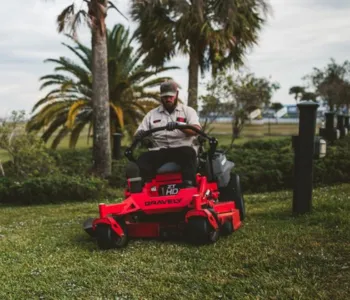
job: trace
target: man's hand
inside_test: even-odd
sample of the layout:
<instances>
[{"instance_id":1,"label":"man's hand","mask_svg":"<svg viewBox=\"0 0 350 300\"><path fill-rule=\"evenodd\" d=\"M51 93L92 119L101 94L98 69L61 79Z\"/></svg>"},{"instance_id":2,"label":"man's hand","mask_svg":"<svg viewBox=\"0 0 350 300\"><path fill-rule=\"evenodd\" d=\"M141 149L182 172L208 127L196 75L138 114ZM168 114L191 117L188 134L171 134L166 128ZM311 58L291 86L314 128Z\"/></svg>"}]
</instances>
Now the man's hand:
<instances>
[{"instance_id":1,"label":"man's hand","mask_svg":"<svg viewBox=\"0 0 350 300\"><path fill-rule=\"evenodd\" d=\"M134 136L134 139L141 139L145 137L146 135L146 131L142 130L139 130L139 132L138 130Z\"/></svg>"},{"instance_id":2,"label":"man's hand","mask_svg":"<svg viewBox=\"0 0 350 300\"><path fill-rule=\"evenodd\" d=\"M166 130L171 131L175 130L176 129L178 124L175 122L169 122L166 126Z\"/></svg>"}]
</instances>

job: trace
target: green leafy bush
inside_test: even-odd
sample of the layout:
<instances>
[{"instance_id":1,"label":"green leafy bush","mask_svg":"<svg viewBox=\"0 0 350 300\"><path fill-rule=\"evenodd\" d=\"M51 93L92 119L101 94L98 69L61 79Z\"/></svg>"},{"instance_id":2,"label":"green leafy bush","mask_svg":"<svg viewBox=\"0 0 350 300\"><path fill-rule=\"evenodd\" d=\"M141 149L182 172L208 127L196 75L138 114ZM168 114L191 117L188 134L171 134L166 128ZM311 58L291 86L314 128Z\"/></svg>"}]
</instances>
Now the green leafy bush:
<instances>
[{"instance_id":1,"label":"green leafy bush","mask_svg":"<svg viewBox=\"0 0 350 300\"><path fill-rule=\"evenodd\" d=\"M286 148L281 151L250 149L241 148L232 150L227 154L228 158L235 163L235 167L234 171L240 175L243 189L247 192L260 192L271 191L280 189L289 188L292 186L293 171L293 154L291 148Z\"/></svg>"},{"instance_id":2,"label":"green leafy bush","mask_svg":"<svg viewBox=\"0 0 350 300\"><path fill-rule=\"evenodd\" d=\"M128 162L129 161L125 158L120 159L122 160L113 160L112 165L112 174L109 180L110 185L115 188L125 188L126 186L126 178L125 169Z\"/></svg>"},{"instance_id":3,"label":"green leafy bush","mask_svg":"<svg viewBox=\"0 0 350 300\"><path fill-rule=\"evenodd\" d=\"M67 175L88 175L92 167L93 162L92 157L92 149L78 149L80 150L72 149L61 149L59 150L50 150L50 154L54 159L56 163L60 173Z\"/></svg>"},{"instance_id":4,"label":"green leafy bush","mask_svg":"<svg viewBox=\"0 0 350 300\"><path fill-rule=\"evenodd\" d=\"M327 146L327 155L322 159L315 161L314 168L314 181L316 185L322 185L338 183L342 182L346 183L350 182L350 136L337 141L331 146Z\"/></svg>"},{"instance_id":5,"label":"green leafy bush","mask_svg":"<svg viewBox=\"0 0 350 300\"><path fill-rule=\"evenodd\" d=\"M245 143L241 145L236 147L247 149L264 150L279 150L283 148L290 148L291 146L291 137L285 137L287 138L283 138L275 140L252 140Z\"/></svg>"},{"instance_id":6,"label":"green leafy bush","mask_svg":"<svg viewBox=\"0 0 350 300\"><path fill-rule=\"evenodd\" d=\"M0 149L6 150L11 160L4 165L4 169L6 176L18 178L23 178L45 176L56 173L58 171L54 159L49 154L43 141L34 133L26 133L24 129L24 112L13 112L9 120L3 121L0 125Z\"/></svg>"},{"instance_id":7,"label":"green leafy bush","mask_svg":"<svg viewBox=\"0 0 350 300\"><path fill-rule=\"evenodd\" d=\"M58 169L57 173L44 175L40 177L0 178L0 203L22 203L26 204L39 203L59 203L67 201L76 201L106 198L113 198L121 192L116 189L124 189L126 185L125 170L128 161L124 156L121 160L113 161L112 174L108 181L93 177L89 174L92 164L91 150L62 150L49 153ZM227 151L227 157L235 163L234 171L240 175L243 189L245 193L254 192L262 192L293 188L294 154L291 144L291 138L279 140L263 141L252 141ZM350 136L327 147L327 154L325 158L314 161L314 186L321 186L345 182L350 182ZM139 150L135 152L135 158L140 154Z\"/></svg>"},{"instance_id":8,"label":"green leafy bush","mask_svg":"<svg viewBox=\"0 0 350 300\"><path fill-rule=\"evenodd\" d=\"M60 174L61 175L52 175L44 177L34 178L28 178L21 181L17 181L6 177L0 178L0 203L23 204L54 203L60 203L68 201L83 201L91 199L100 199L106 197L112 197L113 195L108 187L107 181L94 177L69 176Z\"/></svg>"},{"instance_id":9,"label":"green leafy bush","mask_svg":"<svg viewBox=\"0 0 350 300\"><path fill-rule=\"evenodd\" d=\"M292 189L294 184L294 152L291 145L291 138L271 141L250 141L229 151L227 155L229 159L235 162L235 171L240 175L243 188L245 192L261 192L278 190L283 189ZM314 186L321 186L333 184L350 182L350 137L348 136L327 147L327 154L325 158L314 160Z\"/></svg>"}]
</instances>

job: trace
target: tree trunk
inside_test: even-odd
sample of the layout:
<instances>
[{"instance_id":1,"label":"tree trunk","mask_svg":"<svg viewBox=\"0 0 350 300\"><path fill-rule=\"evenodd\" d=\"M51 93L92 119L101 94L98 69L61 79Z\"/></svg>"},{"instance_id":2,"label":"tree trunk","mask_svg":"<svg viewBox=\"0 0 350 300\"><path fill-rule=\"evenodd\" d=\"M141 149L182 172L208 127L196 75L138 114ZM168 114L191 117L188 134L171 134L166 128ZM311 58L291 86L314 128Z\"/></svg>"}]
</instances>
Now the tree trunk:
<instances>
[{"instance_id":1,"label":"tree trunk","mask_svg":"<svg viewBox=\"0 0 350 300\"><path fill-rule=\"evenodd\" d=\"M197 99L198 97L198 84L199 62L199 58L198 47L195 45L191 45L190 48L189 72L188 94L188 105L196 110L198 109Z\"/></svg>"},{"instance_id":2,"label":"tree trunk","mask_svg":"<svg viewBox=\"0 0 350 300\"><path fill-rule=\"evenodd\" d=\"M94 27L92 30L92 70L93 78L92 85L93 93L92 97L93 117L93 147L94 173L103 178L105 178L111 175L111 152L110 129L109 95L108 76L107 53L107 49L106 36L100 28Z\"/></svg>"}]
</instances>

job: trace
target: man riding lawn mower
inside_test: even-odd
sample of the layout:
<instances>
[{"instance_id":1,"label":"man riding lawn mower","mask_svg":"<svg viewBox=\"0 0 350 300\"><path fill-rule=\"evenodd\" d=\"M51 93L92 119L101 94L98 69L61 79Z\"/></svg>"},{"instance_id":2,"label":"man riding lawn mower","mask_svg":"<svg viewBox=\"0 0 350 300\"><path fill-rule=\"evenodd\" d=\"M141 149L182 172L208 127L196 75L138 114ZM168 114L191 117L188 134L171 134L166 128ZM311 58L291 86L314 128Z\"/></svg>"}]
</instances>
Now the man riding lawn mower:
<instances>
[{"instance_id":1,"label":"man riding lawn mower","mask_svg":"<svg viewBox=\"0 0 350 300\"><path fill-rule=\"evenodd\" d=\"M245 215L244 200L240 188L239 175L230 173L234 164L227 160L224 153L216 150L217 140L205 134L201 129L197 113L191 108L178 103L177 99L178 95L177 85L172 81L161 84L161 96L162 104L148 113L137 130L132 145L124 152L130 162L126 169L128 187L125 191L125 198L121 203L108 205L104 204L99 205L99 218L87 220L84 225L84 230L96 238L100 249L120 248L125 246L130 238L152 238L185 237L190 243L203 244L216 242L221 234L229 234L240 227ZM136 160L133 155L133 151L139 143L148 137L152 137L153 146ZM204 152L204 143L207 139L209 143L209 150Z\"/></svg>"}]
</instances>

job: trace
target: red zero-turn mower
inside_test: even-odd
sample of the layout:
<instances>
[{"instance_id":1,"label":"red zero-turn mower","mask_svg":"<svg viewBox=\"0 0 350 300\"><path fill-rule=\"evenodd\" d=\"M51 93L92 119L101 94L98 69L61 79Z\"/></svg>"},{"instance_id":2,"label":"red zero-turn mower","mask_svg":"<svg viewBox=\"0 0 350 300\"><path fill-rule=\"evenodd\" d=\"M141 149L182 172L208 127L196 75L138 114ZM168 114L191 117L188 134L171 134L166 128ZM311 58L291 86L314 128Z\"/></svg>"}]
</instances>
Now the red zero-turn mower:
<instances>
[{"instance_id":1,"label":"red zero-turn mower","mask_svg":"<svg viewBox=\"0 0 350 300\"><path fill-rule=\"evenodd\" d=\"M164 238L177 237L184 238L189 242L197 244L215 243L221 235L228 235L240 227L245 216L245 208L240 186L239 175L231 173L234 163L227 160L224 152L216 150L218 143L216 139L208 136L202 131L190 125L178 125L177 129L191 129L199 134L200 145L198 153L198 172L196 176L196 185L192 187L183 187L180 167L174 163L168 163L158 168L156 177L150 182L146 182L142 187L142 179L139 175L139 169L133 156L133 151L141 140L135 140L125 153L130 162L126 169L128 187L125 191L125 198L121 203L113 204L99 204L99 218L91 218L85 221L84 226L85 231L96 238L98 246L102 249L120 248L126 246L130 238ZM166 126L149 130L145 133L145 137L157 131L166 130ZM207 139L209 143L209 150L205 153L202 146Z\"/></svg>"}]
</instances>

